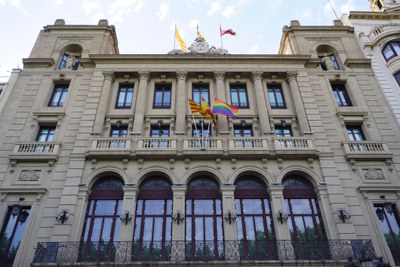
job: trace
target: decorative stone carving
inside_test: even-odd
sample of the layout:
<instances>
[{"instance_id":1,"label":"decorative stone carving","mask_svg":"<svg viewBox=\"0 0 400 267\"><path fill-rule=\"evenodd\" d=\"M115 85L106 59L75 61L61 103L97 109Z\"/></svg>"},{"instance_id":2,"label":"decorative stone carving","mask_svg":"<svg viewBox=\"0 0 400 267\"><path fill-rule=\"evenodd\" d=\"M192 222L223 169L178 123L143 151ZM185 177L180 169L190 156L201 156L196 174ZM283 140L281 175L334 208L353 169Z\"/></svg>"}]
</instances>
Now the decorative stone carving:
<instances>
[{"instance_id":1,"label":"decorative stone carving","mask_svg":"<svg viewBox=\"0 0 400 267\"><path fill-rule=\"evenodd\" d=\"M188 72L186 71L176 71L177 80L186 80L187 78L187 76Z\"/></svg>"},{"instance_id":2,"label":"decorative stone carving","mask_svg":"<svg viewBox=\"0 0 400 267\"><path fill-rule=\"evenodd\" d=\"M253 71L251 77L253 81L260 80L262 79L263 72L261 71Z\"/></svg>"},{"instance_id":3,"label":"decorative stone carving","mask_svg":"<svg viewBox=\"0 0 400 267\"><path fill-rule=\"evenodd\" d=\"M149 81L150 75L150 71L146 70L142 71L138 71L139 76L140 80L144 80Z\"/></svg>"},{"instance_id":4,"label":"decorative stone carving","mask_svg":"<svg viewBox=\"0 0 400 267\"><path fill-rule=\"evenodd\" d=\"M287 71L287 77L288 81L297 80L298 72L294 72L293 70L293 72L289 71L288 73Z\"/></svg>"},{"instance_id":5,"label":"decorative stone carving","mask_svg":"<svg viewBox=\"0 0 400 267\"><path fill-rule=\"evenodd\" d=\"M222 80L223 82L225 75L225 71L215 71L214 74L215 79L218 80Z\"/></svg>"},{"instance_id":6,"label":"decorative stone carving","mask_svg":"<svg viewBox=\"0 0 400 267\"><path fill-rule=\"evenodd\" d=\"M201 38L196 38L189 48L188 47L189 52L185 52L179 49L174 49L171 51L167 53L170 54L176 54L174 55L183 54L228 54L228 50L221 48L217 48L213 46L210 47L208 43L203 40L199 39Z\"/></svg>"},{"instance_id":7,"label":"decorative stone carving","mask_svg":"<svg viewBox=\"0 0 400 267\"><path fill-rule=\"evenodd\" d=\"M364 169L364 178L367 180L383 180L385 179L384 174L381 169L373 168L367 168L369 169Z\"/></svg>"},{"instance_id":8,"label":"decorative stone carving","mask_svg":"<svg viewBox=\"0 0 400 267\"><path fill-rule=\"evenodd\" d=\"M102 73L104 77L105 80L114 81L115 77L114 76L114 71L103 71Z\"/></svg>"},{"instance_id":9,"label":"decorative stone carving","mask_svg":"<svg viewBox=\"0 0 400 267\"><path fill-rule=\"evenodd\" d=\"M183 261L185 258L185 245L184 241L174 241L176 242L172 242L171 251L171 260L176 261Z\"/></svg>"},{"instance_id":10,"label":"decorative stone carving","mask_svg":"<svg viewBox=\"0 0 400 267\"><path fill-rule=\"evenodd\" d=\"M42 170L22 170L19 177L18 176L18 181L38 181L40 177L41 171Z\"/></svg>"}]
</instances>

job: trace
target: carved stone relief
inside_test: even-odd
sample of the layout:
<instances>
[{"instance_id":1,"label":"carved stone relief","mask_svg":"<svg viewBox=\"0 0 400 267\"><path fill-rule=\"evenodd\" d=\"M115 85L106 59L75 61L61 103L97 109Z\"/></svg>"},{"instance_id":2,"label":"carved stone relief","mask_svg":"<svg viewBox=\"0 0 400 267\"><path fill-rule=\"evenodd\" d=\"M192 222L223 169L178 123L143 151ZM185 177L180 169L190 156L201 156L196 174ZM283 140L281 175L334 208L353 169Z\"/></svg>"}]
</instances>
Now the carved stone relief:
<instances>
[{"instance_id":1,"label":"carved stone relief","mask_svg":"<svg viewBox=\"0 0 400 267\"><path fill-rule=\"evenodd\" d=\"M38 181L40 177L41 171L42 170L22 170L18 179L18 181Z\"/></svg>"}]
</instances>

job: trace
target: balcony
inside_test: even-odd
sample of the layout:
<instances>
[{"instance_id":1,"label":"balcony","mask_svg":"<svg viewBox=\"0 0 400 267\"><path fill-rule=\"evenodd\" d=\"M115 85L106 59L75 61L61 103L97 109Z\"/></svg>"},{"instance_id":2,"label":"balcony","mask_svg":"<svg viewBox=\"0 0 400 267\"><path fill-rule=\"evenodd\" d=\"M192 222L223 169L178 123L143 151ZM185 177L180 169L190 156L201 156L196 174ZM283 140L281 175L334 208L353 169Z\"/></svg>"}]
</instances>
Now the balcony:
<instances>
[{"instance_id":1,"label":"balcony","mask_svg":"<svg viewBox=\"0 0 400 267\"><path fill-rule=\"evenodd\" d=\"M193 155L200 155L204 157L205 155L204 151L207 151L207 155L222 155L223 153L223 144L222 139L212 138L203 139L199 138L185 138L183 141L183 154L188 155L188 154Z\"/></svg>"},{"instance_id":2,"label":"balcony","mask_svg":"<svg viewBox=\"0 0 400 267\"><path fill-rule=\"evenodd\" d=\"M131 138L113 138L110 137L106 138L95 138L91 140L91 145L87 152L88 156L111 157L120 156L129 156L131 152Z\"/></svg>"},{"instance_id":3,"label":"balcony","mask_svg":"<svg viewBox=\"0 0 400 267\"><path fill-rule=\"evenodd\" d=\"M317 151L315 147L311 138L297 137L274 137L273 139L275 151L276 155L283 155L297 157L308 157L317 155Z\"/></svg>"},{"instance_id":4,"label":"balcony","mask_svg":"<svg viewBox=\"0 0 400 267\"><path fill-rule=\"evenodd\" d=\"M59 142L31 142L29 143L17 143L14 148L13 152L9 156L10 160L15 161L56 161L58 160L62 144Z\"/></svg>"},{"instance_id":5,"label":"balcony","mask_svg":"<svg viewBox=\"0 0 400 267\"><path fill-rule=\"evenodd\" d=\"M176 138L141 138L137 140L137 144L136 153L138 155L155 155L155 152L157 152L157 155L164 154L175 154L176 152L177 146L177 142Z\"/></svg>"},{"instance_id":6,"label":"balcony","mask_svg":"<svg viewBox=\"0 0 400 267\"><path fill-rule=\"evenodd\" d=\"M301 261L313 261L322 263L343 261L343 264L350 257L357 259L365 258L376 259L375 252L371 240L339 240L317 241L292 241L288 240L272 241L208 241L202 242L188 241L146 242L137 241L131 242L43 242L37 244L32 266L40 266L50 264L57 264L57 266L68 266L72 264L91 266L108 263L127 265L140 262L200 262L223 261L232 261L245 263L250 260L249 266L253 266L258 260L260 265L270 262L291 263Z\"/></svg>"},{"instance_id":7,"label":"balcony","mask_svg":"<svg viewBox=\"0 0 400 267\"><path fill-rule=\"evenodd\" d=\"M268 154L269 152L267 139L263 138L249 137L247 138L233 138L229 139L229 150L230 154L240 154L247 151L251 151L252 154Z\"/></svg>"},{"instance_id":8,"label":"balcony","mask_svg":"<svg viewBox=\"0 0 400 267\"><path fill-rule=\"evenodd\" d=\"M352 159L362 159L366 160L373 159L390 159L394 156L389 150L385 142L379 141L346 141L341 143L347 160Z\"/></svg>"}]
</instances>

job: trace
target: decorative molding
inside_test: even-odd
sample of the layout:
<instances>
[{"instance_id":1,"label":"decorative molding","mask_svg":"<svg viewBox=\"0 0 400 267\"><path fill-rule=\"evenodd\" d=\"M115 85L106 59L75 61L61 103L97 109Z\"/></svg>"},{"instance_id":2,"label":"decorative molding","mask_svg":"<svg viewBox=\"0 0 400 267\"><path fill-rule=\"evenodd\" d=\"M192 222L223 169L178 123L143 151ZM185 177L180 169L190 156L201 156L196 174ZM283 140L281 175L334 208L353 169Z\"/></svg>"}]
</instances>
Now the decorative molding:
<instances>
[{"instance_id":1,"label":"decorative molding","mask_svg":"<svg viewBox=\"0 0 400 267\"><path fill-rule=\"evenodd\" d=\"M176 71L176 74L177 80L184 80L184 82L187 78L187 76L188 72L186 71Z\"/></svg>"},{"instance_id":2,"label":"decorative molding","mask_svg":"<svg viewBox=\"0 0 400 267\"><path fill-rule=\"evenodd\" d=\"M169 159L169 165L170 165L169 167L172 171L175 167L175 159Z\"/></svg>"},{"instance_id":3,"label":"decorative molding","mask_svg":"<svg viewBox=\"0 0 400 267\"><path fill-rule=\"evenodd\" d=\"M103 71L102 73L104 77L105 80L108 80L112 82L115 80L114 71Z\"/></svg>"},{"instance_id":4,"label":"decorative molding","mask_svg":"<svg viewBox=\"0 0 400 267\"><path fill-rule=\"evenodd\" d=\"M190 159L186 159L184 160L185 162L185 168L187 171L190 167Z\"/></svg>"},{"instance_id":5,"label":"decorative molding","mask_svg":"<svg viewBox=\"0 0 400 267\"><path fill-rule=\"evenodd\" d=\"M225 71L220 70L218 71L214 71L214 77L216 81L223 81L225 77Z\"/></svg>"},{"instance_id":6,"label":"decorative molding","mask_svg":"<svg viewBox=\"0 0 400 267\"><path fill-rule=\"evenodd\" d=\"M377 168L369 168L365 169L362 169L364 173L364 178L367 180L385 180L385 178L384 174L382 170Z\"/></svg>"},{"instance_id":7,"label":"decorative molding","mask_svg":"<svg viewBox=\"0 0 400 267\"><path fill-rule=\"evenodd\" d=\"M150 71L146 70L142 70L138 71L138 72L140 80L146 80L144 81L148 82L150 78Z\"/></svg>"},{"instance_id":8,"label":"decorative molding","mask_svg":"<svg viewBox=\"0 0 400 267\"><path fill-rule=\"evenodd\" d=\"M40 177L41 171L42 170L22 170L19 177L18 176L18 181L38 181Z\"/></svg>"},{"instance_id":9,"label":"decorative molding","mask_svg":"<svg viewBox=\"0 0 400 267\"><path fill-rule=\"evenodd\" d=\"M232 158L231 161L231 165L232 169L236 169L237 167L236 162L237 164L237 160L234 158Z\"/></svg>"},{"instance_id":10,"label":"decorative molding","mask_svg":"<svg viewBox=\"0 0 400 267\"><path fill-rule=\"evenodd\" d=\"M288 71L287 74L287 78L289 82L294 80L297 81L298 72L296 71Z\"/></svg>"},{"instance_id":11,"label":"decorative molding","mask_svg":"<svg viewBox=\"0 0 400 267\"><path fill-rule=\"evenodd\" d=\"M252 80L254 81L261 80L262 78L263 72L261 71L253 71L251 75Z\"/></svg>"}]
</instances>

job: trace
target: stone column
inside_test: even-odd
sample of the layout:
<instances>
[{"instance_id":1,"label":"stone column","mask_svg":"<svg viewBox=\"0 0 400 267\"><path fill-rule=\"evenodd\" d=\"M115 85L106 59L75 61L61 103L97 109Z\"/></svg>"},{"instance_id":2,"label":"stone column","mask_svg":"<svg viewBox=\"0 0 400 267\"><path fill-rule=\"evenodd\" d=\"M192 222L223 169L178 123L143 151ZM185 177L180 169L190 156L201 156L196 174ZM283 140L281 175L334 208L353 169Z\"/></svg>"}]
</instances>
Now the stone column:
<instances>
[{"instance_id":1,"label":"stone column","mask_svg":"<svg viewBox=\"0 0 400 267\"><path fill-rule=\"evenodd\" d=\"M186 132L186 120L187 106L188 100L186 96L186 86L187 72L185 71L178 71L176 72L177 76L177 80L176 99L176 120L175 135L184 135Z\"/></svg>"},{"instance_id":2,"label":"stone column","mask_svg":"<svg viewBox=\"0 0 400 267\"><path fill-rule=\"evenodd\" d=\"M96 134L101 134L102 133L104 121L108 106L109 97L111 89L112 82L114 81L114 72L112 71L103 71L102 73L104 77L104 80L103 85L101 90L101 94L98 107L97 110L94 124L92 132Z\"/></svg>"},{"instance_id":3,"label":"stone column","mask_svg":"<svg viewBox=\"0 0 400 267\"><path fill-rule=\"evenodd\" d=\"M259 120L261 131L261 135L264 135L271 131L269 121L268 113L267 108L266 97L264 93L264 89L262 85L262 78L263 72L259 71L253 71L252 74L252 78L254 83L256 99Z\"/></svg>"},{"instance_id":4,"label":"stone column","mask_svg":"<svg viewBox=\"0 0 400 267\"><path fill-rule=\"evenodd\" d=\"M216 82L216 96L223 101L226 102L226 95L224 82L225 72L223 71L216 71L215 70L214 75ZM217 122L218 133L221 134L228 134L228 122L227 117L221 114L217 114L218 124Z\"/></svg>"},{"instance_id":5,"label":"stone column","mask_svg":"<svg viewBox=\"0 0 400 267\"><path fill-rule=\"evenodd\" d=\"M172 235L171 258L172 261L183 261L185 258L185 220L178 222L177 220L172 222ZM172 186L173 196L173 215L175 216L179 213L183 219L185 215L185 200L186 186L178 185L176 186Z\"/></svg>"},{"instance_id":6,"label":"stone column","mask_svg":"<svg viewBox=\"0 0 400 267\"><path fill-rule=\"evenodd\" d=\"M235 185L221 185L222 197L222 205L224 230L225 248L225 254L226 260L238 260L240 259L237 234L236 217L234 199L234 195ZM230 212L232 220L225 219Z\"/></svg>"},{"instance_id":7,"label":"stone column","mask_svg":"<svg viewBox=\"0 0 400 267\"><path fill-rule=\"evenodd\" d=\"M147 87L150 76L150 71L140 71L138 72L139 76L139 83L137 96L135 110L133 129L133 134L140 135L142 134L144 118L145 109L146 103Z\"/></svg>"},{"instance_id":8,"label":"stone column","mask_svg":"<svg viewBox=\"0 0 400 267\"><path fill-rule=\"evenodd\" d=\"M298 84L297 79L298 72L287 72L287 78L289 82L292 95L294 101L295 111L297 115L300 131L301 134L304 134L304 132L310 132L310 128L307 119L306 113L303 104L302 98Z\"/></svg>"}]
</instances>

